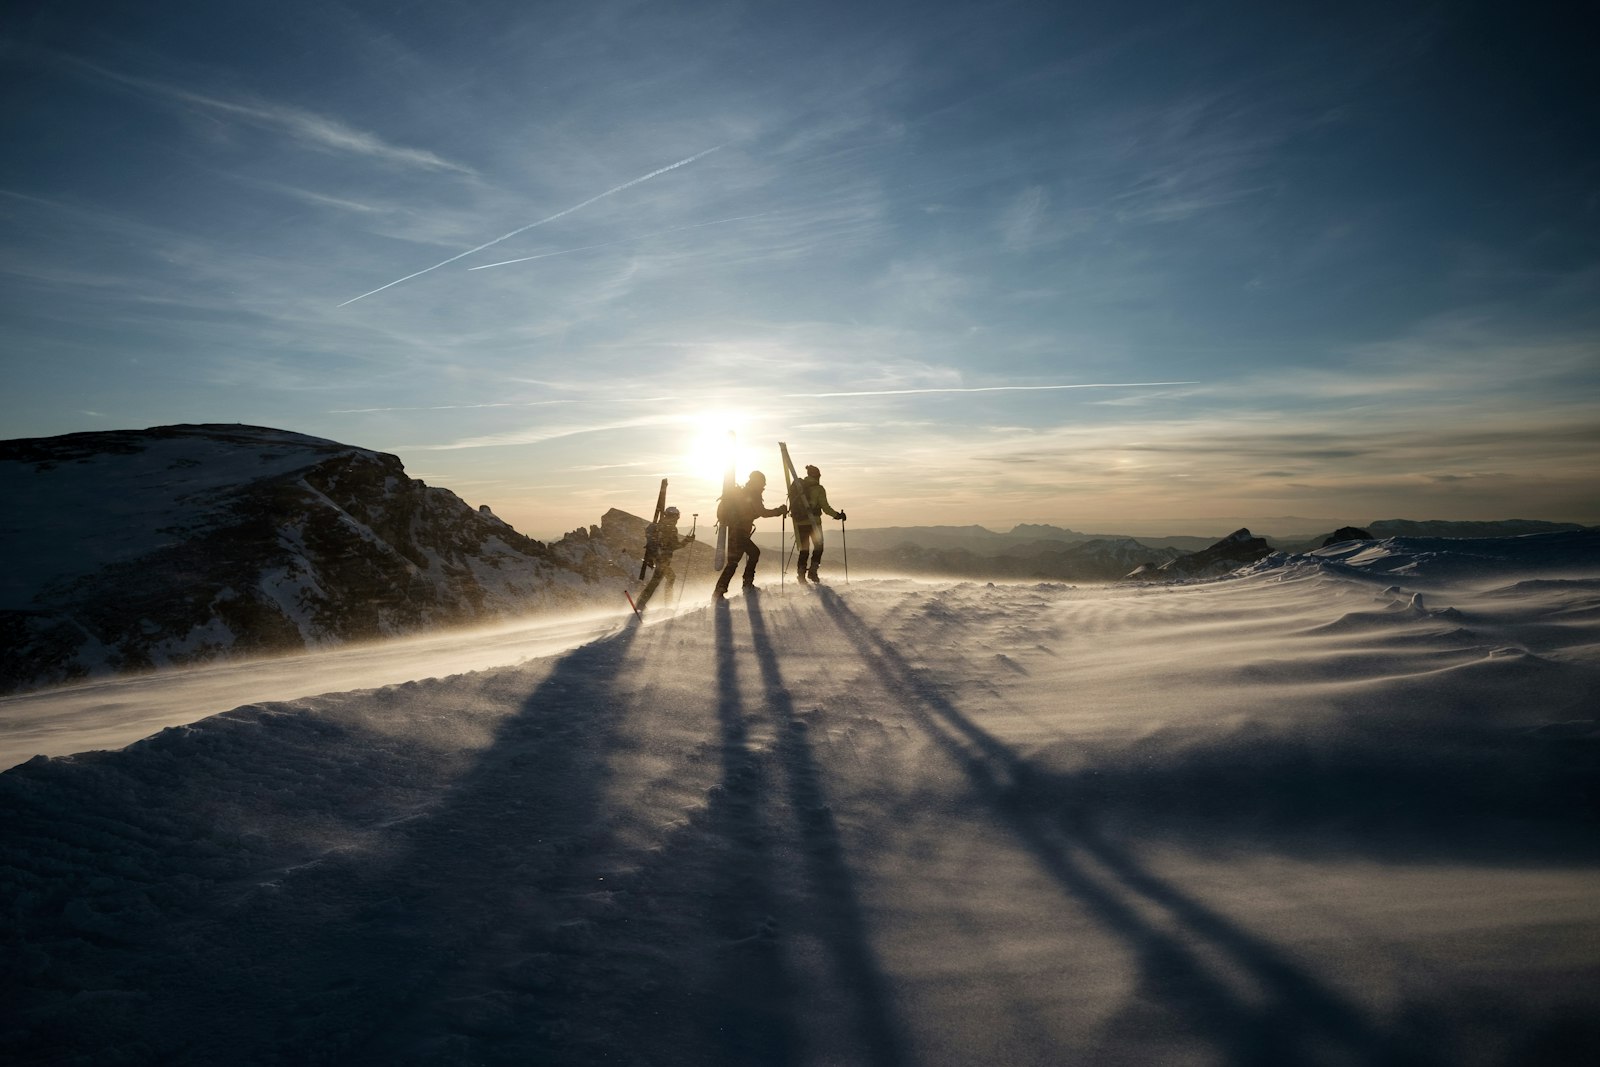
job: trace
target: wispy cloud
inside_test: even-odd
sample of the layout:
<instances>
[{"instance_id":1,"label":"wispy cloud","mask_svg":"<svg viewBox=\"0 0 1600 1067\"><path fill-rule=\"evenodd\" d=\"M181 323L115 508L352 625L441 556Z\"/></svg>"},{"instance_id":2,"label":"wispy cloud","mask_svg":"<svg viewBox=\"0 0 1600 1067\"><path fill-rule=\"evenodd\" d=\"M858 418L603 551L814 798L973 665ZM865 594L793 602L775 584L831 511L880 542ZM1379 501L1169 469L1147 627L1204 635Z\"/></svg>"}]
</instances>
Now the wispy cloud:
<instances>
[{"instance_id":1,"label":"wispy cloud","mask_svg":"<svg viewBox=\"0 0 1600 1067\"><path fill-rule=\"evenodd\" d=\"M798 394L783 394L787 398L829 398L964 393L989 393L1002 392L1132 388L1193 385L1200 383L1192 381L1170 381L1166 382L1096 383L968 387L949 387L848 391Z\"/></svg>"},{"instance_id":2,"label":"wispy cloud","mask_svg":"<svg viewBox=\"0 0 1600 1067\"><path fill-rule=\"evenodd\" d=\"M493 434L467 438L445 443L402 446L406 451L443 451L538 444L571 437L667 424L678 420L669 416L650 416L595 424L530 427Z\"/></svg>"},{"instance_id":3,"label":"wispy cloud","mask_svg":"<svg viewBox=\"0 0 1600 1067\"><path fill-rule=\"evenodd\" d=\"M508 401L412 406L389 406L337 409L329 410L327 414L366 414L411 411L440 411L536 407L578 403L579 401L564 399L533 401Z\"/></svg>"},{"instance_id":4,"label":"wispy cloud","mask_svg":"<svg viewBox=\"0 0 1600 1067\"><path fill-rule=\"evenodd\" d=\"M116 72L80 59L71 59L70 64L102 78L157 97L198 107L288 135L303 144L316 149L359 155L394 164L471 175L475 174L472 168L445 159L429 151L392 144L375 134L352 127L336 118L284 104L254 100L245 101L209 95L151 79Z\"/></svg>"},{"instance_id":5,"label":"wispy cloud","mask_svg":"<svg viewBox=\"0 0 1600 1067\"><path fill-rule=\"evenodd\" d=\"M694 162L720 149L720 144L616 186L572 206L516 229L424 269L395 280L336 306L343 307L464 258L530 230L569 215L596 202L663 174Z\"/></svg>"}]
</instances>

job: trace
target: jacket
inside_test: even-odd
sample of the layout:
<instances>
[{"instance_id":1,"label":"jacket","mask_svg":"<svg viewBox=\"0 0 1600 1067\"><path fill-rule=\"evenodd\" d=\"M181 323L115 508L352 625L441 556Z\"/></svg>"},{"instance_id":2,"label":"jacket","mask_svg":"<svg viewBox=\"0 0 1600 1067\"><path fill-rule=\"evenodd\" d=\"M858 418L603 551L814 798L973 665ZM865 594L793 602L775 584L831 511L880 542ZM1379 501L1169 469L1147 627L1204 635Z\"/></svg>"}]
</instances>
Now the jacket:
<instances>
[{"instance_id":1,"label":"jacket","mask_svg":"<svg viewBox=\"0 0 1600 1067\"><path fill-rule=\"evenodd\" d=\"M752 532L757 518L775 516L785 514L787 510L786 505L770 509L765 506L763 498L763 491L747 485L735 488L739 498L735 515L728 524L730 531L736 531L748 534Z\"/></svg>"},{"instance_id":2,"label":"jacket","mask_svg":"<svg viewBox=\"0 0 1600 1067\"><path fill-rule=\"evenodd\" d=\"M810 516L825 514L838 519L841 515L829 505L826 488L821 484L820 479L808 476L803 479L801 484L804 502ZM795 516L796 525L808 525L806 518L797 512Z\"/></svg>"}]
</instances>

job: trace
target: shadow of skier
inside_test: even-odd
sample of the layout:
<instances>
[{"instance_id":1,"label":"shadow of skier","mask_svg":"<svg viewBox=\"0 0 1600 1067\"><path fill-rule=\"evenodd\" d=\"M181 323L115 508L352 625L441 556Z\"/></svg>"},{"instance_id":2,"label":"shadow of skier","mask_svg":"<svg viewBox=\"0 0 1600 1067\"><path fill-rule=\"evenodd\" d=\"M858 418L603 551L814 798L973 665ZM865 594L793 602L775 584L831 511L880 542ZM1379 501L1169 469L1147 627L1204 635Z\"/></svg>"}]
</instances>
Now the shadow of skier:
<instances>
[{"instance_id":1,"label":"shadow of skier","mask_svg":"<svg viewBox=\"0 0 1600 1067\"><path fill-rule=\"evenodd\" d=\"M769 810L772 789L766 759L752 747L740 690L737 650L728 609L714 611L720 782L712 792L705 822L711 840L723 846L723 861L714 865L701 902L719 947L705 1039L721 1064L768 1063L780 1066L793 1063L799 1043L793 1019L794 984L783 959L775 923L782 906L777 899L771 850L772 820Z\"/></svg>"},{"instance_id":2,"label":"shadow of skier","mask_svg":"<svg viewBox=\"0 0 1600 1067\"><path fill-rule=\"evenodd\" d=\"M1063 891L1084 905L1103 926L1119 935L1135 950L1145 991L1185 1029L1212 1044L1229 1063L1259 1065L1323 1062L1332 1049L1338 1058L1354 1063L1429 1064L1431 1055L1379 1031L1356 1006L1292 961L1281 949L1247 931L1154 875L1096 829L1088 812L1072 805L1072 791L1048 772L1040 771L962 713L931 681L851 610L838 593L824 587L818 590L825 611L914 720L963 771L976 791ZM1253 981L1257 1000L1242 998L1209 965L1195 944L1212 950ZM1135 901L1161 906L1183 926L1176 934L1149 920Z\"/></svg>"},{"instance_id":3,"label":"shadow of skier","mask_svg":"<svg viewBox=\"0 0 1600 1067\"><path fill-rule=\"evenodd\" d=\"M632 619L620 632L568 652L502 725L475 765L458 780L436 809L408 823L396 861L377 874L385 885L364 893L383 902L341 938L344 958L325 965L330 976L349 971L343 985L389 1002L370 1006L349 1052L368 1061L414 1062L472 1054L481 1062L509 1062L532 1055L547 1063L579 1062L610 1040L611 1021L636 991L616 990L622 1004L590 992L609 972L603 948L606 910L596 877L597 861L612 849L606 801L609 757L630 704L617 692L641 628Z\"/></svg>"},{"instance_id":4,"label":"shadow of skier","mask_svg":"<svg viewBox=\"0 0 1600 1067\"><path fill-rule=\"evenodd\" d=\"M849 1003L855 1046L870 1064L889 1067L905 1062L899 1028L893 1014L884 978L875 958L850 866L807 733L806 724L797 717L790 692L783 680L778 659L759 600L752 599L747 610L757 663L761 673L766 707L777 729L776 752L786 780L786 797L800 837L809 891L806 898L822 925L818 933L828 951L832 991Z\"/></svg>"}]
</instances>

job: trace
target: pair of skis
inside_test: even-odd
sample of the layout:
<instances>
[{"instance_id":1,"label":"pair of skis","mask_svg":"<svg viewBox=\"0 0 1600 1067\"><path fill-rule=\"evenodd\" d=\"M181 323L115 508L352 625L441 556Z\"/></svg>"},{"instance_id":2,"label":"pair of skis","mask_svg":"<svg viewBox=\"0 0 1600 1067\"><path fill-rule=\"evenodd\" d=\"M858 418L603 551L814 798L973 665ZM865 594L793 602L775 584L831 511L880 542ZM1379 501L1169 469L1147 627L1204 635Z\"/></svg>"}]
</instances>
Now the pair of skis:
<instances>
[{"instance_id":1,"label":"pair of skis","mask_svg":"<svg viewBox=\"0 0 1600 1067\"><path fill-rule=\"evenodd\" d=\"M731 497L736 487L736 434L731 429L728 434L729 441L728 464L723 478L722 495L719 499L719 513L722 509L721 502ZM717 533L713 565L719 572L726 565L727 535L727 525L719 520L717 524Z\"/></svg>"},{"instance_id":2,"label":"pair of skis","mask_svg":"<svg viewBox=\"0 0 1600 1067\"><path fill-rule=\"evenodd\" d=\"M814 527L818 517L812 513L806 495L803 482L798 475L789 453L786 442L779 443L787 490L789 512L795 519L797 527L802 524ZM780 571L780 587L786 581L788 556L784 556ZM787 546L787 536L781 533L780 545ZM780 549L780 554L785 550Z\"/></svg>"},{"instance_id":3,"label":"pair of skis","mask_svg":"<svg viewBox=\"0 0 1600 1067\"><path fill-rule=\"evenodd\" d=\"M638 577L641 582L650 568L656 565L657 552L652 540L652 531L658 530L666 507L666 496L669 482L664 477L661 481L651 523L647 528L645 543L641 556L641 565ZM640 608L626 588L624 592L636 616L643 617Z\"/></svg>"}]
</instances>

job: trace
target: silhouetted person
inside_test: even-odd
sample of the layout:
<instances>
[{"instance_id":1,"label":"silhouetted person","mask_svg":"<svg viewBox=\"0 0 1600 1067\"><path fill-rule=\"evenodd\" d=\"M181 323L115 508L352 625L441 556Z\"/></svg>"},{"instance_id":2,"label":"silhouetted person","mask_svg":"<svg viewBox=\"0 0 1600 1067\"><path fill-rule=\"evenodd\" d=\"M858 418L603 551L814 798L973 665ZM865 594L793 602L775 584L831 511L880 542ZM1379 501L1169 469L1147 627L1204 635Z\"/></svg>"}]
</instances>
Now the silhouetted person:
<instances>
[{"instance_id":1,"label":"silhouetted person","mask_svg":"<svg viewBox=\"0 0 1600 1067\"><path fill-rule=\"evenodd\" d=\"M802 582L819 580L818 569L823 552L824 540L820 517L825 514L843 521L847 518L843 511L836 511L829 505L826 488L820 482L820 469L814 465L806 465L806 477L797 483L796 491L800 499L795 502L804 506L790 508L795 525L795 544L797 552L797 577Z\"/></svg>"},{"instance_id":2,"label":"silhouetted person","mask_svg":"<svg viewBox=\"0 0 1600 1067\"><path fill-rule=\"evenodd\" d=\"M755 520L760 517L784 515L788 513L787 505L772 509L767 509L762 498L766 483L766 476L761 471L752 471L745 485L736 487L719 509L719 518L728 528L727 562L716 583L713 594L714 599L723 599L742 556L746 558L742 585L746 590L754 588L754 576L761 552L752 539Z\"/></svg>"},{"instance_id":3,"label":"silhouetted person","mask_svg":"<svg viewBox=\"0 0 1600 1067\"><path fill-rule=\"evenodd\" d=\"M680 536L677 527L681 511L676 507L668 507L664 511L661 518L647 533L647 542L654 551L654 572L639 596L636 607L641 611L665 578L666 592L669 597L676 577L672 567L672 556L678 548L695 540L694 534Z\"/></svg>"}]
</instances>

